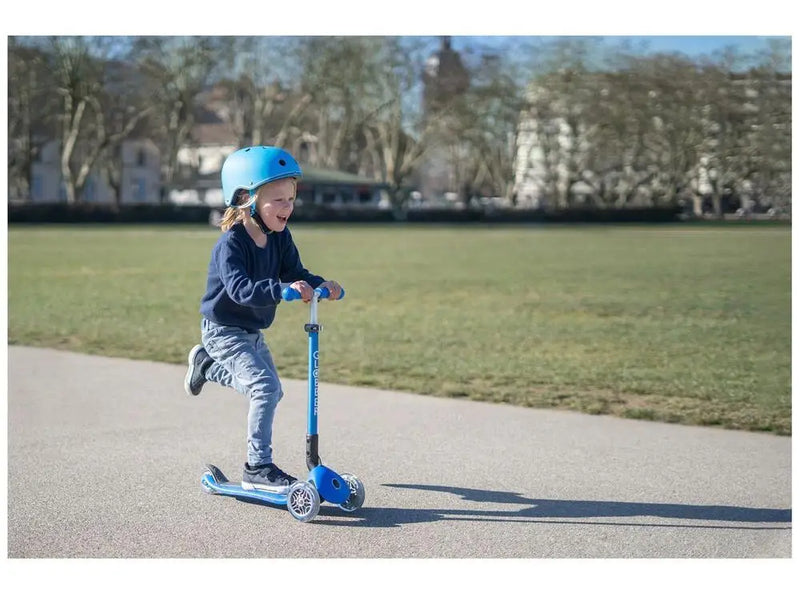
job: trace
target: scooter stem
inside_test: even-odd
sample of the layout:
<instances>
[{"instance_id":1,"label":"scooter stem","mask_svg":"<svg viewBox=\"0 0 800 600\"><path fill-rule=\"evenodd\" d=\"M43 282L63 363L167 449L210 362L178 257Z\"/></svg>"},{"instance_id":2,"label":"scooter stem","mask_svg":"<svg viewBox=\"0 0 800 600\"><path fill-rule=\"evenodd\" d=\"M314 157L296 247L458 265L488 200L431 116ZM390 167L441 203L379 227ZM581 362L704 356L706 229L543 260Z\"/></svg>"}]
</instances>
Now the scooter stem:
<instances>
[{"instance_id":1,"label":"scooter stem","mask_svg":"<svg viewBox=\"0 0 800 600\"><path fill-rule=\"evenodd\" d=\"M319 341L318 336L322 328L318 322L317 311L320 292L315 290L310 303L310 320L305 326L305 330L308 334L309 361L307 430L306 443L306 463L309 470L321 464L318 452L318 402L319 398L318 385Z\"/></svg>"}]
</instances>

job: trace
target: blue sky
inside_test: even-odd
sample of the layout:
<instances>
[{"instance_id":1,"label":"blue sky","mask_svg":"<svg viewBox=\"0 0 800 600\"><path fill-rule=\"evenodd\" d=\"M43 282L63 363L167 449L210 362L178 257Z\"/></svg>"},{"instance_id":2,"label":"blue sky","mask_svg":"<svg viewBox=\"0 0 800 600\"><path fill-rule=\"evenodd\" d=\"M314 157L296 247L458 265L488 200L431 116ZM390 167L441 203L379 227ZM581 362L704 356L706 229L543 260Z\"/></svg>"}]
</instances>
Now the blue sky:
<instances>
[{"instance_id":1,"label":"blue sky","mask_svg":"<svg viewBox=\"0 0 800 600\"><path fill-rule=\"evenodd\" d=\"M645 55L657 53L681 53L693 60L700 60L704 57L714 61L719 58L718 52L733 47L736 55L741 61L736 68L747 68L761 63L763 56L758 56L769 49L771 43L777 40L783 40L784 44L791 42L792 36L740 35L636 35L628 36L594 34L585 36L595 41L600 41L613 50L625 44L627 51ZM524 77L530 76L536 67L529 61L529 56L534 56L538 48L544 47L560 39L582 37L576 34L561 36L548 36L456 35L452 36L452 48L462 53L462 58L466 58L470 50L477 54L488 52L505 55L522 68ZM429 53L434 52L440 45L440 36L424 36ZM791 70L791 46L788 46L788 60L781 68ZM521 60L515 62L515 56ZM602 59L598 53L597 58Z\"/></svg>"},{"instance_id":2,"label":"blue sky","mask_svg":"<svg viewBox=\"0 0 800 600\"><path fill-rule=\"evenodd\" d=\"M627 39L636 43L640 42L647 45L648 49L653 52L664 52L677 51L692 56L708 54L729 46L734 46L743 52L750 52L767 49L769 36L603 36L606 40L612 43L620 42Z\"/></svg>"},{"instance_id":3,"label":"blue sky","mask_svg":"<svg viewBox=\"0 0 800 600\"><path fill-rule=\"evenodd\" d=\"M768 47L768 40L781 38L777 36L758 36L754 35L726 36L694 36L690 35L678 36L597 36L602 38L612 46L627 40L637 48L642 47L644 52L680 52L693 57L710 54L730 46L734 46L743 53L749 53L764 50ZM501 48L514 41L514 36L463 36L472 40L480 39L483 43ZM533 40L539 40L543 42L558 39L558 36L529 36ZM458 49L459 39L454 37L454 48ZM792 39L788 36L782 36L784 40Z\"/></svg>"}]
</instances>

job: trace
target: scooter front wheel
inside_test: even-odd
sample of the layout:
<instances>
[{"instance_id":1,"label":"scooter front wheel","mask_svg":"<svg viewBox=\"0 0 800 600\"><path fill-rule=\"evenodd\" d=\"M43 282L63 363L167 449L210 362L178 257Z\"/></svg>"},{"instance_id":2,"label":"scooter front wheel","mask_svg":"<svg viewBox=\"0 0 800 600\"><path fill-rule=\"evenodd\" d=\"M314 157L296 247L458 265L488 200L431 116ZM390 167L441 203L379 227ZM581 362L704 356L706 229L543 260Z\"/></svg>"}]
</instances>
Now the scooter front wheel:
<instances>
[{"instance_id":1,"label":"scooter front wheel","mask_svg":"<svg viewBox=\"0 0 800 600\"><path fill-rule=\"evenodd\" d=\"M363 505L365 498L365 488L361 481L353 475L348 473L342 473L341 476L345 481L350 489L350 494L348 498L344 503L340 504L340 508L347 512L353 512Z\"/></svg>"},{"instance_id":2,"label":"scooter front wheel","mask_svg":"<svg viewBox=\"0 0 800 600\"><path fill-rule=\"evenodd\" d=\"M287 497L287 508L293 517L302 522L307 522L311 520L318 514L320 507L320 496L315 486L309 482L305 481L297 481L290 486Z\"/></svg>"}]
</instances>

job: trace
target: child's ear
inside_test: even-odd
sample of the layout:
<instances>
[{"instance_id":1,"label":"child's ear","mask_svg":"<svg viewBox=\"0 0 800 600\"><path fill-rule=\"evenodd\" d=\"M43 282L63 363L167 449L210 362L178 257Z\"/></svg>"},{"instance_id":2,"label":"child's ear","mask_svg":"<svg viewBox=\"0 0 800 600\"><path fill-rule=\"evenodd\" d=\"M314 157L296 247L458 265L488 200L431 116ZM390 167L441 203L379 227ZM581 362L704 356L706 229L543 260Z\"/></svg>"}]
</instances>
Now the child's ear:
<instances>
[{"instance_id":1,"label":"child's ear","mask_svg":"<svg viewBox=\"0 0 800 600\"><path fill-rule=\"evenodd\" d=\"M237 192L237 198L236 205L242 206L248 203L251 197L250 192L247 190L242 189Z\"/></svg>"}]
</instances>

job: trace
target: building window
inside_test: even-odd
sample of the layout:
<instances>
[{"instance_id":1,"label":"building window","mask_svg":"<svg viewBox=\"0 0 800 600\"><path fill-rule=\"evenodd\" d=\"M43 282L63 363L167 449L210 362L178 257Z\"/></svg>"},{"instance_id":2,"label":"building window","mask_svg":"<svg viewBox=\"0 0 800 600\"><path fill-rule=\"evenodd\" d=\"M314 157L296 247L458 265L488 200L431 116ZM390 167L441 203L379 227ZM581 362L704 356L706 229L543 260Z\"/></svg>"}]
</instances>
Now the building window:
<instances>
[{"instance_id":1,"label":"building window","mask_svg":"<svg viewBox=\"0 0 800 600\"><path fill-rule=\"evenodd\" d=\"M133 187L133 198L135 202L144 202L146 198L146 183L143 178L139 178L134 180Z\"/></svg>"},{"instance_id":2,"label":"building window","mask_svg":"<svg viewBox=\"0 0 800 600\"><path fill-rule=\"evenodd\" d=\"M296 195L295 204L299 206L305 203L311 204L313 201L313 194L311 189L299 189L299 187Z\"/></svg>"},{"instance_id":3,"label":"building window","mask_svg":"<svg viewBox=\"0 0 800 600\"><path fill-rule=\"evenodd\" d=\"M146 154L144 150L143 149L139 149L137 155L137 166L142 167L146 166Z\"/></svg>"},{"instance_id":4,"label":"building window","mask_svg":"<svg viewBox=\"0 0 800 600\"><path fill-rule=\"evenodd\" d=\"M96 185L94 177L89 177L86 181L83 191L83 197L86 202L92 202L96 200Z\"/></svg>"},{"instance_id":5,"label":"building window","mask_svg":"<svg viewBox=\"0 0 800 600\"><path fill-rule=\"evenodd\" d=\"M43 183L41 175L35 175L32 177L31 194L33 200L43 200Z\"/></svg>"},{"instance_id":6,"label":"building window","mask_svg":"<svg viewBox=\"0 0 800 600\"><path fill-rule=\"evenodd\" d=\"M309 160L310 154L309 146L307 142L302 141L299 146L298 158L300 162L306 162Z\"/></svg>"}]
</instances>

